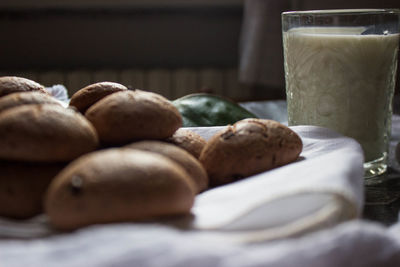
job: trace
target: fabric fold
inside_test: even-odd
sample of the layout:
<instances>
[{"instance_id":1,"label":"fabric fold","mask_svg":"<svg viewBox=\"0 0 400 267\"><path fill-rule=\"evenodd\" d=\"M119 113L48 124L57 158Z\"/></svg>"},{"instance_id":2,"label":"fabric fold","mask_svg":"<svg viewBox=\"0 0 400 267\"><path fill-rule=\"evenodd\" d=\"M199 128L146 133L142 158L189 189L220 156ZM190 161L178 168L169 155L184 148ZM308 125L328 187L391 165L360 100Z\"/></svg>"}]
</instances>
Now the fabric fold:
<instances>
[{"instance_id":1,"label":"fabric fold","mask_svg":"<svg viewBox=\"0 0 400 267\"><path fill-rule=\"evenodd\" d=\"M325 128L312 126L297 126L291 128L302 137L304 148L299 161L288 165L258 174L240 181L204 192L197 197L193 210L194 216L193 229L232 232L239 231L245 241L251 241L249 237L257 233L256 240L260 241L260 232L264 233L264 239L276 238L276 234L272 235L266 234L268 229L285 234L281 234L280 238L310 231L355 218L361 214L363 205L363 154L360 145L352 139L343 136ZM222 127L215 127L208 129L192 129L205 137L209 138Z\"/></svg>"}]
</instances>

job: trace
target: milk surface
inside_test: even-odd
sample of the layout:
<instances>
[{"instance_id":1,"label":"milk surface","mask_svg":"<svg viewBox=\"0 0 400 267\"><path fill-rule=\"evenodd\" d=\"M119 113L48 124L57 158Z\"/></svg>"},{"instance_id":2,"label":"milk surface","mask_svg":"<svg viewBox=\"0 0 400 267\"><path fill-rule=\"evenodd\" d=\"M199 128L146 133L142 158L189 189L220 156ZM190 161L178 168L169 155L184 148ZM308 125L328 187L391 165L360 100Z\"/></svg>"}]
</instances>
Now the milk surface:
<instances>
[{"instance_id":1,"label":"milk surface","mask_svg":"<svg viewBox=\"0 0 400 267\"><path fill-rule=\"evenodd\" d=\"M283 33L285 61L285 72L289 121L289 125L315 125L331 128L345 135L356 139L363 147L366 162L378 159L384 155L387 149L391 120L391 103L395 82L399 41L399 34L373 35L361 35L365 28L360 27L348 28L344 27L340 28L325 27L311 28L302 27L293 29Z\"/></svg>"}]
</instances>

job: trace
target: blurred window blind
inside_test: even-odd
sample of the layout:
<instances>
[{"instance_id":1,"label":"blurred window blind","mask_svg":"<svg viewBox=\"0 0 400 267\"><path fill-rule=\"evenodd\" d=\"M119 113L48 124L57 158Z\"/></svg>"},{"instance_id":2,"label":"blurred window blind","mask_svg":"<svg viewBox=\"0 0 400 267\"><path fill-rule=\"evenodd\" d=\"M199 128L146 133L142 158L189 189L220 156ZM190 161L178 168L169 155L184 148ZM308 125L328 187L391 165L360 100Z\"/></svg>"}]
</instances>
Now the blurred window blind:
<instances>
[{"instance_id":1,"label":"blurred window blind","mask_svg":"<svg viewBox=\"0 0 400 267\"><path fill-rule=\"evenodd\" d=\"M245 101L251 99L252 95L251 91L244 88L239 84L238 79L237 69L233 68L200 68L162 69L158 68L152 69L118 69L86 70L88 69L66 71L60 70L43 71L39 72L30 70L13 72L14 71L6 71L0 72L0 76L12 75L29 78L38 82L46 86L51 86L57 84L61 84L67 87L70 96L78 90L92 83L103 81L110 81L117 82L132 88L156 92L172 100L188 94L200 92L208 92L226 96L237 101Z\"/></svg>"}]
</instances>

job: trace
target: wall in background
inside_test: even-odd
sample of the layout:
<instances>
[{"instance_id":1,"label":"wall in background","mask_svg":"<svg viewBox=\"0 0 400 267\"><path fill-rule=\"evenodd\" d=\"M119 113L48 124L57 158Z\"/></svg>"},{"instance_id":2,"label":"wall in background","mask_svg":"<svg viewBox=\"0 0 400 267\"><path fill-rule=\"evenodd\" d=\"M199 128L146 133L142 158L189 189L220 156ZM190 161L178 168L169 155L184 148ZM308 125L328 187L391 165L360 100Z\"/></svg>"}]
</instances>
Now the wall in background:
<instances>
[{"instance_id":1,"label":"wall in background","mask_svg":"<svg viewBox=\"0 0 400 267\"><path fill-rule=\"evenodd\" d=\"M224 7L241 6L244 0L167 0L111 0L56 0L58 1L50 0L4 0L0 2L0 8L30 8L28 9L37 8L49 8L54 7L73 8L77 7L78 8L86 7L90 8L107 7L120 7L124 8L129 7L183 7Z\"/></svg>"},{"instance_id":2,"label":"wall in background","mask_svg":"<svg viewBox=\"0 0 400 267\"><path fill-rule=\"evenodd\" d=\"M78 90L89 84L102 81L111 81L118 82L132 88L148 90L158 93L172 100L191 93L206 92L210 92L226 96L234 100L243 101L255 99L252 91L238 83L238 74L236 68L195 68L197 69L185 68L170 69L164 68L156 68L154 69L100 69L96 70L88 69L61 70L57 69L37 71L33 70L5 71L0 72L0 76L16 76L25 77L36 81L46 86L51 86L57 84L63 84L68 90L70 96Z\"/></svg>"},{"instance_id":3,"label":"wall in background","mask_svg":"<svg viewBox=\"0 0 400 267\"><path fill-rule=\"evenodd\" d=\"M3 39L0 43L0 50L2 54L0 68L51 68L55 67L62 68L88 67L93 68L112 67L174 67L233 66L237 65L238 41L240 33L242 9L234 8L163 8L159 9L149 8L105 9L101 8L91 9L66 9L14 10L0 9L0 33Z\"/></svg>"},{"instance_id":4,"label":"wall in background","mask_svg":"<svg viewBox=\"0 0 400 267\"><path fill-rule=\"evenodd\" d=\"M1 57L0 72L5 75L18 74L32 77L48 86L52 83L64 83L70 88L70 94L86 83L105 79L131 83L136 87L148 87L143 89L158 91L170 98L201 90L210 90L238 100L247 100L252 98L251 92L242 90L237 80L238 53L239 39L242 21L243 10L241 1L194 1L189 4L184 1L97 1L83 0L79 6L77 1L37 1L29 6L26 1L0 2L0 33L4 40L0 44ZM156 5L161 2L165 5Z\"/></svg>"}]
</instances>

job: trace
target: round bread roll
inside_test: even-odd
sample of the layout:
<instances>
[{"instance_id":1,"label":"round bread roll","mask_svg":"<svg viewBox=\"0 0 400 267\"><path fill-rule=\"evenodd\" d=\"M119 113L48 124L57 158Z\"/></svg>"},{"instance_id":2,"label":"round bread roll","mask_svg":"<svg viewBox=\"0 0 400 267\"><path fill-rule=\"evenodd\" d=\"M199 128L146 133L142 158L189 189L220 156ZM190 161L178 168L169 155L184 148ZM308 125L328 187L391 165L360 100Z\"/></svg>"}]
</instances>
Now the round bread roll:
<instances>
[{"instance_id":1,"label":"round bread roll","mask_svg":"<svg viewBox=\"0 0 400 267\"><path fill-rule=\"evenodd\" d=\"M74 106L77 110L84 114L87 109L92 105L98 101L106 96L119 91L127 90L127 87L118 83L112 82L98 82L100 83L95 83L87 86L79 90L73 94L70 100L70 106Z\"/></svg>"},{"instance_id":2,"label":"round bread roll","mask_svg":"<svg viewBox=\"0 0 400 267\"><path fill-rule=\"evenodd\" d=\"M0 161L0 216L2 216L19 219L25 219L36 215L42 212L43 208L43 201L46 190L51 181L66 164L46 164L15 162L10 162Z\"/></svg>"},{"instance_id":3,"label":"round bread roll","mask_svg":"<svg viewBox=\"0 0 400 267\"><path fill-rule=\"evenodd\" d=\"M198 134L190 130L183 128L179 128L172 136L166 139L166 141L184 149L194 156L194 157L199 158L201 153L207 142Z\"/></svg>"},{"instance_id":4,"label":"round bread roll","mask_svg":"<svg viewBox=\"0 0 400 267\"><path fill-rule=\"evenodd\" d=\"M53 181L49 187L45 201L45 210L49 217L52 225L56 228L64 230L71 230L91 224L144 220L165 216L189 213L194 201L194 185L181 166L165 157L155 153L130 149L108 149L87 154L74 161L61 172Z\"/></svg>"},{"instance_id":5,"label":"round bread roll","mask_svg":"<svg viewBox=\"0 0 400 267\"><path fill-rule=\"evenodd\" d=\"M22 92L10 94L0 98L0 112L1 112L7 109L22 105L37 104L50 104L61 105L60 101L49 95L45 94L35 91L30 91L28 92Z\"/></svg>"},{"instance_id":6,"label":"round bread roll","mask_svg":"<svg viewBox=\"0 0 400 267\"><path fill-rule=\"evenodd\" d=\"M25 78L12 76L2 76L4 77L0 77L0 97L13 93L20 92L33 91L37 91L43 93L48 94L46 90L45 90L43 86L36 82Z\"/></svg>"},{"instance_id":7,"label":"round bread roll","mask_svg":"<svg viewBox=\"0 0 400 267\"><path fill-rule=\"evenodd\" d=\"M164 139L171 136L178 128L182 126L182 119L180 113L170 101L160 95L151 92L147 92L139 90L130 91L126 90L112 94L102 99L90 107L85 114L88 120L92 122L98 133L101 141L105 143L120 144L126 144L133 141L147 139Z\"/></svg>"},{"instance_id":8,"label":"round bread roll","mask_svg":"<svg viewBox=\"0 0 400 267\"><path fill-rule=\"evenodd\" d=\"M25 105L11 108L0 113L0 159L11 160L16 160L32 162L59 162L70 161L81 155L95 150L98 145L98 138L95 130L91 124L80 114L70 109L63 108L62 106L45 104L41 105Z\"/></svg>"},{"instance_id":9,"label":"round bread roll","mask_svg":"<svg viewBox=\"0 0 400 267\"><path fill-rule=\"evenodd\" d=\"M126 146L126 148L130 148L135 149L153 152L160 154L171 159L182 166L193 180L197 187L196 193L202 192L207 189L208 185L208 177L206 172L204 168L199 161L186 151L174 145L159 141L139 141Z\"/></svg>"},{"instance_id":10,"label":"round bread roll","mask_svg":"<svg viewBox=\"0 0 400 267\"><path fill-rule=\"evenodd\" d=\"M208 142L201 154L200 159L209 176L211 186L216 186L225 184L295 161L298 157L302 150L302 142L299 136L289 128L275 121L258 119L247 119L237 122L232 126L228 126L223 130L214 135Z\"/></svg>"}]
</instances>

